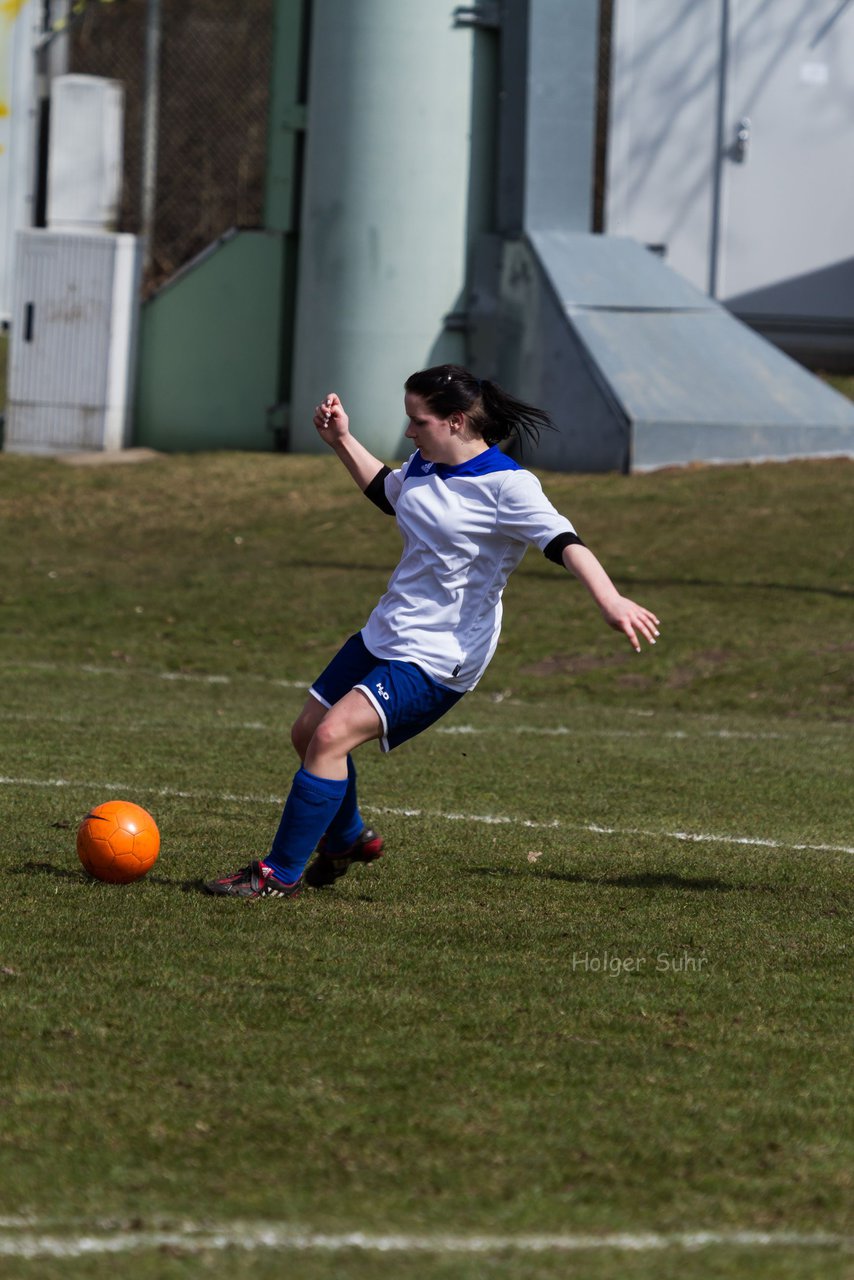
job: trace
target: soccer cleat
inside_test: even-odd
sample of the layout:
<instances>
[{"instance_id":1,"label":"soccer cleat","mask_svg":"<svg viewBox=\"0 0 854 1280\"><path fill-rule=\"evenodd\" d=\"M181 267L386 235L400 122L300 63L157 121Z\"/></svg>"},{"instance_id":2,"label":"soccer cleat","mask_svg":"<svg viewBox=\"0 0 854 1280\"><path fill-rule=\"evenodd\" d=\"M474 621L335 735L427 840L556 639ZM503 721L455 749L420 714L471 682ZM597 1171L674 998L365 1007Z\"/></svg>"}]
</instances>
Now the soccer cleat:
<instances>
[{"instance_id":1,"label":"soccer cleat","mask_svg":"<svg viewBox=\"0 0 854 1280\"><path fill-rule=\"evenodd\" d=\"M302 887L301 879L292 884L285 883L277 878L271 869L263 861L255 860L232 875L208 882L204 886L207 893L222 896L234 896L246 899L253 899L267 896L289 898L298 896Z\"/></svg>"},{"instance_id":2,"label":"soccer cleat","mask_svg":"<svg viewBox=\"0 0 854 1280\"><path fill-rule=\"evenodd\" d=\"M327 887L347 872L354 862L369 863L383 856L384 842L381 836L372 829L365 827L354 843L344 851L333 855L326 851L326 838L321 839L315 858L306 869L304 880L310 886L316 888Z\"/></svg>"}]
</instances>

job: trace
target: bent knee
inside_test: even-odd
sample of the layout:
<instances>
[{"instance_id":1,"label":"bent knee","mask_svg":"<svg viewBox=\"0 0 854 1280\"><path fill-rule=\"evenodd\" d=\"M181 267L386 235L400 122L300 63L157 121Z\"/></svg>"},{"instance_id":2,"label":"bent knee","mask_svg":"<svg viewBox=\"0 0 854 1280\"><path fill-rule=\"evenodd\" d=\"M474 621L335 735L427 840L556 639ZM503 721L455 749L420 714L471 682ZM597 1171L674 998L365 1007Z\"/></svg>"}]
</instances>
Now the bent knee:
<instances>
[{"instance_id":1,"label":"bent knee","mask_svg":"<svg viewBox=\"0 0 854 1280\"><path fill-rule=\"evenodd\" d=\"M348 738L346 728L334 719L329 723L326 718L329 714L328 709L319 708L325 718L319 720L316 714L301 715L291 727L291 741L300 759L304 761L310 750L333 753L347 748Z\"/></svg>"},{"instance_id":2,"label":"bent knee","mask_svg":"<svg viewBox=\"0 0 854 1280\"><path fill-rule=\"evenodd\" d=\"M336 718L328 715L315 726L307 744L318 750L325 752L344 748L348 746L350 736L347 732L347 727Z\"/></svg>"},{"instance_id":3,"label":"bent knee","mask_svg":"<svg viewBox=\"0 0 854 1280\"><path fill-rule=\"evenodd\" d=\"M345 754L364 743L380 736L381 724L378 716L369 703L359 695L354 695L355 700L347 704L341 703L330 709L316 726L307 749L312 755L333 756Z\"/></svg>"}]
</instances>

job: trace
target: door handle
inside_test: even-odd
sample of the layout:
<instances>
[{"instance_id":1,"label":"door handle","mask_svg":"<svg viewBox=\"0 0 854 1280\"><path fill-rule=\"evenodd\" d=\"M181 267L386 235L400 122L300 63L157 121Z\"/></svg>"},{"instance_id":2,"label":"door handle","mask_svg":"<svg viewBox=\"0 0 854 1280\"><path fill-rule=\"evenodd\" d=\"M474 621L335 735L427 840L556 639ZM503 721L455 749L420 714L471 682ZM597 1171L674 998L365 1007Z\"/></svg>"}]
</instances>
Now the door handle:
<instances>
[{"instance_id":1,"label":"door handle","mask_svg":"<svg viewBox=\"0 0 854 1280\"><path fill-rule=\"evenodd\" d=\"M730 150L730 157L735 163L744 164L748 156L748 149L751 137L751 119L745 116L740 119L736 127L735 139Z\"/></svg>"}]
</instances>

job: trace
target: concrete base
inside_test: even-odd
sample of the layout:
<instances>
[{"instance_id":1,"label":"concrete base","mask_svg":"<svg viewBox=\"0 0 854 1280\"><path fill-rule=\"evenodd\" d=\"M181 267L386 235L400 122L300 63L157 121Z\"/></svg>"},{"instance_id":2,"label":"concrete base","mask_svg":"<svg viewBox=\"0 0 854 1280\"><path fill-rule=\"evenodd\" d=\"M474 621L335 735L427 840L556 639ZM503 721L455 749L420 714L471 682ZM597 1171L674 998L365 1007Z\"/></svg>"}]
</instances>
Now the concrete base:
<instances>
[{"instance_id":1,"label":"concrete base","mask_svg":"<svg viewBox=\"0 0 854 1280\"><path fill-rule=\"evenodd\" d=\"M676 274L655 255L631 240L546 230L518 240L484 243L472 311L472 362L480 376L492 376L525 399L549 409L560 431L544 434L532 461L539 466L560 470L624 472L699 462L737 462L854 455L854 405L770 344Z\"/></svg>"}]
</instances>

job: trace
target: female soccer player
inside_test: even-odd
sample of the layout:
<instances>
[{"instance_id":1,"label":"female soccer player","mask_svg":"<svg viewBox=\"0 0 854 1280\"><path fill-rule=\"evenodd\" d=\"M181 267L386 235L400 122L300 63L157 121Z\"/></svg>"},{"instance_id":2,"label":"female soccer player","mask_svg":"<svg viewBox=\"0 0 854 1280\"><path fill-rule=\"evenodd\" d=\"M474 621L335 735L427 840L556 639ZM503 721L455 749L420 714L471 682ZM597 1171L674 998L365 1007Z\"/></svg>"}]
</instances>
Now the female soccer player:
<instances>
[{"instance_id":1,"label":"female soccer player","mask_svg":"<svg viewBox=\"0 0 854 1280\"><path fill-rule=\"evenodd\" d=\"M406 435L416 450L402 466L391 471L354 438L340 398L332 392L315 411L314 425L370 500L399 522L404 551L384 593L361 632L350 638L311 687L310 695L292 729L292 740L301 760L269 853L235 873L205 885L210 893L248 898L297 896L305 882L316 888L331 884L355 862L371 862L383 854L383 839L361 821L352 750L375 738L386 752L429 727L478 683L495 651L500 629L504 586L531 543L582 581L610 627L622 632L639 652L642 638L654 645L660 622L649 610L622 596L570 523L544 496L538 479L496 447L501 440L536 438L540 427L552 426L547 414L512 397L495 384L454 365L443 365L413 374L405 384Z\"/></svg>"}]
</instances>

